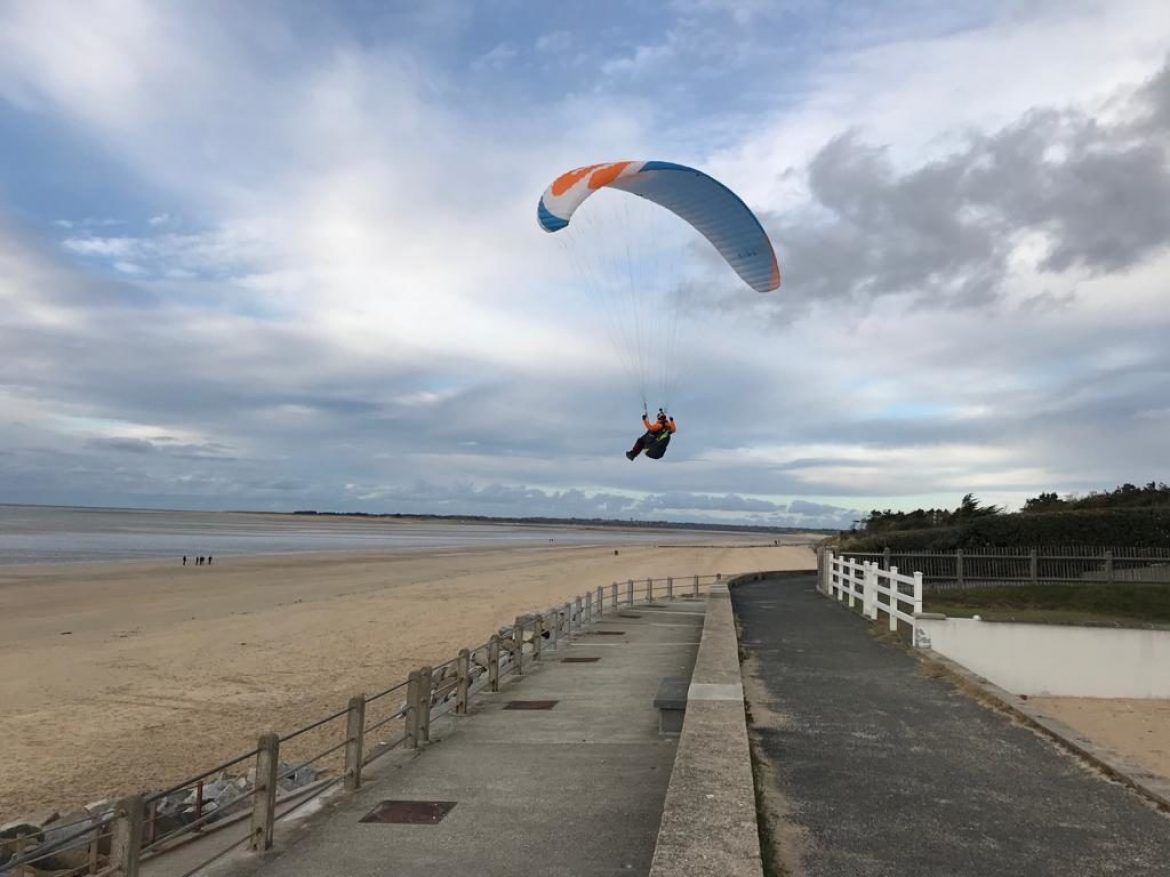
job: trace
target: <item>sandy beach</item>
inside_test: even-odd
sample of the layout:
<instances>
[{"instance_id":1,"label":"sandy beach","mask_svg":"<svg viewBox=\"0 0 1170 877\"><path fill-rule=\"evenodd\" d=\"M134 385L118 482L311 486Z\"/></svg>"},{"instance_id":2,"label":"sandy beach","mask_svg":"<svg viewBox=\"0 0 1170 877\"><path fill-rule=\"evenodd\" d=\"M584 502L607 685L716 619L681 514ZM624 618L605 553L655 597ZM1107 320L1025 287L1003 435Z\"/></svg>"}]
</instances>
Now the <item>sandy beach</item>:
<instances>
[{"instance_id":1,"label":"sandy beach","mask_svg":"<svg viewBox=\"0 0 1170 877\"><path fill-rule=\"evenodd\" d=\"M1170 700L1162 699L1073 698L1069 697L1034 697L1029 700L1033 707L1073 728L1096 743L1110 749L1163 778L1170 779Z\"/></svg>"},{"instance_id":2,"label":"sandy beach","mask_svg":"<svg viewBox=\"0 0 1170 877\"><path fill-rule=\"evenodd\" d=\"M353 693L381 691L424 663L446 661L461 648L477 645L520 613L541 610L613 580L816 567L809 548L719 544L697 534L696 545L497 548L363 555L296 555L219 559L212 566L184 567L173 561L0 567L0 791L0 822L53 809L63 812L90 801L165 786L252 748L259 732L286 732L342 708Z\"/></svg>"}]
</instances>

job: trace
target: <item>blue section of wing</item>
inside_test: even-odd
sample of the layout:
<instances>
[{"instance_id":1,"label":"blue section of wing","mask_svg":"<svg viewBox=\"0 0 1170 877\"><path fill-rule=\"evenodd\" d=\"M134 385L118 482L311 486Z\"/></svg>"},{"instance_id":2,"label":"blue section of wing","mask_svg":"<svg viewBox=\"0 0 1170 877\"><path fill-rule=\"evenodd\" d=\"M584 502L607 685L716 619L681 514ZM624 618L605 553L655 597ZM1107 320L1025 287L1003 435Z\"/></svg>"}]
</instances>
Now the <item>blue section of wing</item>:
<instances>
[{"instance_id":1,"label":"blue section of wing","mask_svg":"<svg viewBox=\"0 0 1170 877\"><path fill-rule=\"evenodd\" d=\"M610 186L644 197L673 212L703 234L744 281L759 293L776 289L780 282L779 269L771 242L758 219L737 195L721 183L698 170L669 162L650 161L645 163L639 173L613 181Z\"/></svg>"},{"instance_id":2,"label":"blue section of wing","mask_svg":"<svg viewBox=\"0 0 1170 877\"><path fill-rule=\"evenodd\" d=\"M538 204L538 221L541 227L547 232L554 232L564 228L569 224L568 220L563 219L554 215L548 211L544 204L542 199Z\"/></svg>"}]
</instances>

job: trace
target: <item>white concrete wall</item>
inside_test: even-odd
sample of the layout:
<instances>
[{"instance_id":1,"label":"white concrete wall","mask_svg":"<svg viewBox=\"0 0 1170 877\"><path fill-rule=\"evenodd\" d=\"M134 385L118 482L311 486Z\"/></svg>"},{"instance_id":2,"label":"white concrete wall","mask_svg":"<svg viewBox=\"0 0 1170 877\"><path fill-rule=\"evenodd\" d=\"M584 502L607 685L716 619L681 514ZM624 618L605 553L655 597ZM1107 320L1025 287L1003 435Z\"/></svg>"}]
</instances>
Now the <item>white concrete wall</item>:
<instances>
[{"instance_id":1,"label":"white concrete wall","mask_svg":"<svg viewBox=\"0 0 1170 877\"><path fill-rule=\"evenodd\" d=\"M1015 694L1096 697L1170 698L1170 631L1106 628L977 621L971 619L917 620L919 642L929 637L929 648Z\"/></svg>"}]
</instances>

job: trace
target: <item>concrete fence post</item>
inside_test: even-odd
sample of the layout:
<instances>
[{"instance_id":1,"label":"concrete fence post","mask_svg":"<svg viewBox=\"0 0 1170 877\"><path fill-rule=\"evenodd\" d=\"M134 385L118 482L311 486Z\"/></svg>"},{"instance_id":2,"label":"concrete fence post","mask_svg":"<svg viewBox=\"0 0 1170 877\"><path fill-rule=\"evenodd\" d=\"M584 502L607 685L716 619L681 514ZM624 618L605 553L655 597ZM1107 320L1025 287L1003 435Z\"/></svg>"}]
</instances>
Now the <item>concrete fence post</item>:
<instances>
[{"instance_id":1,"label":"concrete fence post","mask_svg":"<svg viewBox=\"0 0 1170 877\"><path fill-rule=\"evenodd\" d=\"M143 835L144 809L143 796L133 795L119 800L115 806L114 817L111 828L111 844L110 861L119 869L115 872L121 877L136 877L139 873L139 861Z\"/></svg>"},{"instance_id":2,"label":"concrete fence post","mask_svg":"<svg viewBox=\"0 0 1170 877\"><path fill-rule=\"evenodd\" d=\"M668 576L666 581L667 595L667 599L673 599L673 578Z\"/></svg>"},{"instance_id":3,"label":"concrete fence post","mask_svg":"<svg viewBox=\"0 0 1170 877\"><path fill-rule=\"evenodd\" d=\"M363 753L364 720L366 700L364 694L351 697L348 705L344 784L345 788L350 791L360 789Z\"/></svg>"},{"instance_id":4,"label":"concrete fence post","mask_svg":"<svg viewBox=\"0 0 1170 877\"><path fill-rule=\"evenodd\" d=\"M593 613L592 592L587 591L584 596L584 617L586 623L592 623L593 619Z\"/></svg>"},{"instance_id":5,"label":"concrete fence post","mask_svg":"<svg viewBox=\"0 0 1170 877\"><path fill-rule=\"evenodd\" d=\"M848 579L848 604L849 608L854 608L855 602L856 572L856 563L851 557L847 562L845 569Z\"/></svg>"},{"instance_id":6,"label":"concrete fence post","mask_svg":"<svg viewBox=\"0 0 1170 877\"><path fill-rule=\"evenodd\" d=\"M888 546L883 548L882 557L882 569L886 570L890 570L891 566L891 550Z\"/></svg>"},{"instance_id":7,"label":"concrete fence post","mask_svg":"<svg viewBox=\"0 0 1170 877\"><path fill-rule=\"evenodd\" d=\"M921 571L915 571L914 576L913 594L914 596L914 611L917 615L923 612L923 575Z\"/></svg>"},{"instance_id":8,"label":"concrete fence post","mask_svg":"<svg viewBox=\"0 0 1170 877\"><path fill-rule=\"evenodd\" d=\"M583 608L582 598L579 595L574 598L573 605L573 614L570 620L570 631L576 630L580 630L583 624L582 612Z\"/></svg>"},{"instance_id":9,"label":"concrete fence post","mask_svg":"<svg viewBox=\"0 0 1170 877\"><path fill-rule=\"evenodd\" d=\"M492 692L499 692L500 638L498 634L493 634L489 640L488 653L488 664L489 690Z\"/></svg>"},{"instance_id":10,"label":"concrete fence post","mask_svg":"<svg viewBox=\"0 0 1170 877\"><path fill-rule=\"evenodd\" d=\"M901 611L899 595L900 595L900 586L897 580L898 570L896 566L889 567L890 607L889 623L891 632L897 630L897 617L896 613Z\"/></svg>"},{"instance_id":11,"label":"concrete fence post","mask_svg":"<svg viewBox=\"0 0 1170 877\"><path fill-rule=\"evenodd\" d=\"M1038 572L1038 550L1034 548L1029 551L1029 576L1031 584L1036 585L1039 579Z\"/></svg>"},{"instance_id":12,"label":"concrete fence post","mask_svg":"<svg viewBox=\"0 0 1170 877\"><path fill-rule=\"evenodd\" d=\"M627 605L632 606L634 605L634 583L632 579L627 580Z\"/></svg>"},{"instance_id":13,"label":"concrete fence post","mask_svg":"<svg viewBox=\"0 0 1170 877\"><path fill-rule=\"evenodd\" d=\"M429 735L432 699L434 690L433 667L427 666L420 669L419 673L420 679L420 708L419 712L420 722L420 740L424 743L429 743L430 739Z\"/></svg>"},{"instance_id":14,"label":"concrete fence post","mask_svg":"<svg viewBox=\"0 0 1170 877\"><path fill-rule=\"evenodd\" d=\"M692 596L697 598L699 595L699 576L694 574L693 579L693 583Z\"/></svg>"},{"instance_id":15,"label":"concrete fence post","mask_svg":"<svg viewBox=\"0 0 1170 877\"><path fill-rule=\"evenodd\" d=\"M646 583L647 587L647 604L653 603L653 594L654 582L653 578L648 578Z\"/></svg>"},{"instance_id":16,"label":"concrete fence post","mask_svg":"<svg viewBox=\"0 0 1170 877\"><path fill-rule=\"evenodd\" d=\"M597 588L597 607L598 617L604 616L604 591L603 587L599 586Z\"/></svg>"},{"instance_id":17,"label":"concrete fence post","mask_svg":"<svg viewBox=\"0 0 1170 877\"><path fill-rule=\"evenodd\" d=\"M459 651L456 664L457 680L455 712L460 715L466 715L468 709L469 693L471 681L470 670L470 651L465 648Z\"/></svg>"},{"instance_id":18,"label":"concrete fence post","mask_svg":"<svg viewBox=\"0 0 1170 877\"><path fill-rule=\"evenodd\" d=\"M956 549L955 557L956 563L956 579L957 587L962 588L964 585L964 566L963 549Z\"/></svg>"},{"instance_id":19,"label":"concrete fence post","mask_svg":"<svg viewBox=\"0 0 1170 877\"><path fill-rule=\"evenodd\" d=\"M618 584L615 580L612 584L611 601L616 612L619 603L618 588Z\"/></svg>"},{"instance_id":20,"label":"concrete fence post","mask_svg":"<svg viewBox=\"0 0 1170 877\"><path fill-rule=\"evenodd\" d=\"M544 616L541 614L537 614L534 619L532 637L532 657L534 661L538 661L541 656L543 635L544 631Z\"/></svg>"},{"instance_id":21,"label":"concrete fence post","mask_svg":"<svg viewBox=\"0 0 1170 877\"><path fill-rule=\"evenodd\" d=\"M1113 583L1114 579L1113 553L1111 549L1104 552L1104 562L1106 578L1106 583Z\"/></svg>"},{"instance_id":22,"label":"concrete fence post","mask_svg":"<svg viewBox=\"0 0 1170 877\"><path fill-rule=\"evenodd\" d=\"M279 737L275 732L261 735L258 741L258 750L255 769L254 794L249 847L253 851L263 851L271 848L273 840L277 786L277 776L279 761Z\"/></svg>"},{"instance_id":23,"label":"concrete fence post","mask_svg":"<svg viewBox=\"0 0 1170 877\"><path fill-rule=\"evenodd\" d=\"M862 561L861 599L863 616L869 619L876 617L876 610L874 606L876 595L874 591L875 583L870 561Z\"/></svg>"}]
</instances>

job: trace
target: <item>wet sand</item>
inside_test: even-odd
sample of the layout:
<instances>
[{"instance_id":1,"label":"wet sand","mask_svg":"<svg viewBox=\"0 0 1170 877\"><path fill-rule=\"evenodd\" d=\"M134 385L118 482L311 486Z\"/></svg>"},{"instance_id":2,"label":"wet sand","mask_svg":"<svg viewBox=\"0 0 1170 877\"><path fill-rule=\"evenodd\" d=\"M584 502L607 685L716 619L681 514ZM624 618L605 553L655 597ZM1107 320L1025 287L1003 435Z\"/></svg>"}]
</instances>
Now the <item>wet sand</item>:
<instances>
[{"instance_id":1,"label":"wet sand","mask_svg":"<svg viewBox=\"0 0 1170 877\"><path fill-rule=\"evenodd\" d=\"M64 812L89 801L167 786L252 748L262 731L286 732L342 708L352 694L377 692L403 679L412 668L451 659L460 648L478 645L520 613L542 610L614 580L815 567L815 556L807 547L699 546L619 546L468 549L364 555L321 554L220 559L202 568L157 562L45 565L0 569L0 823L54 809Z\"/></svg>"}]
</instances>

